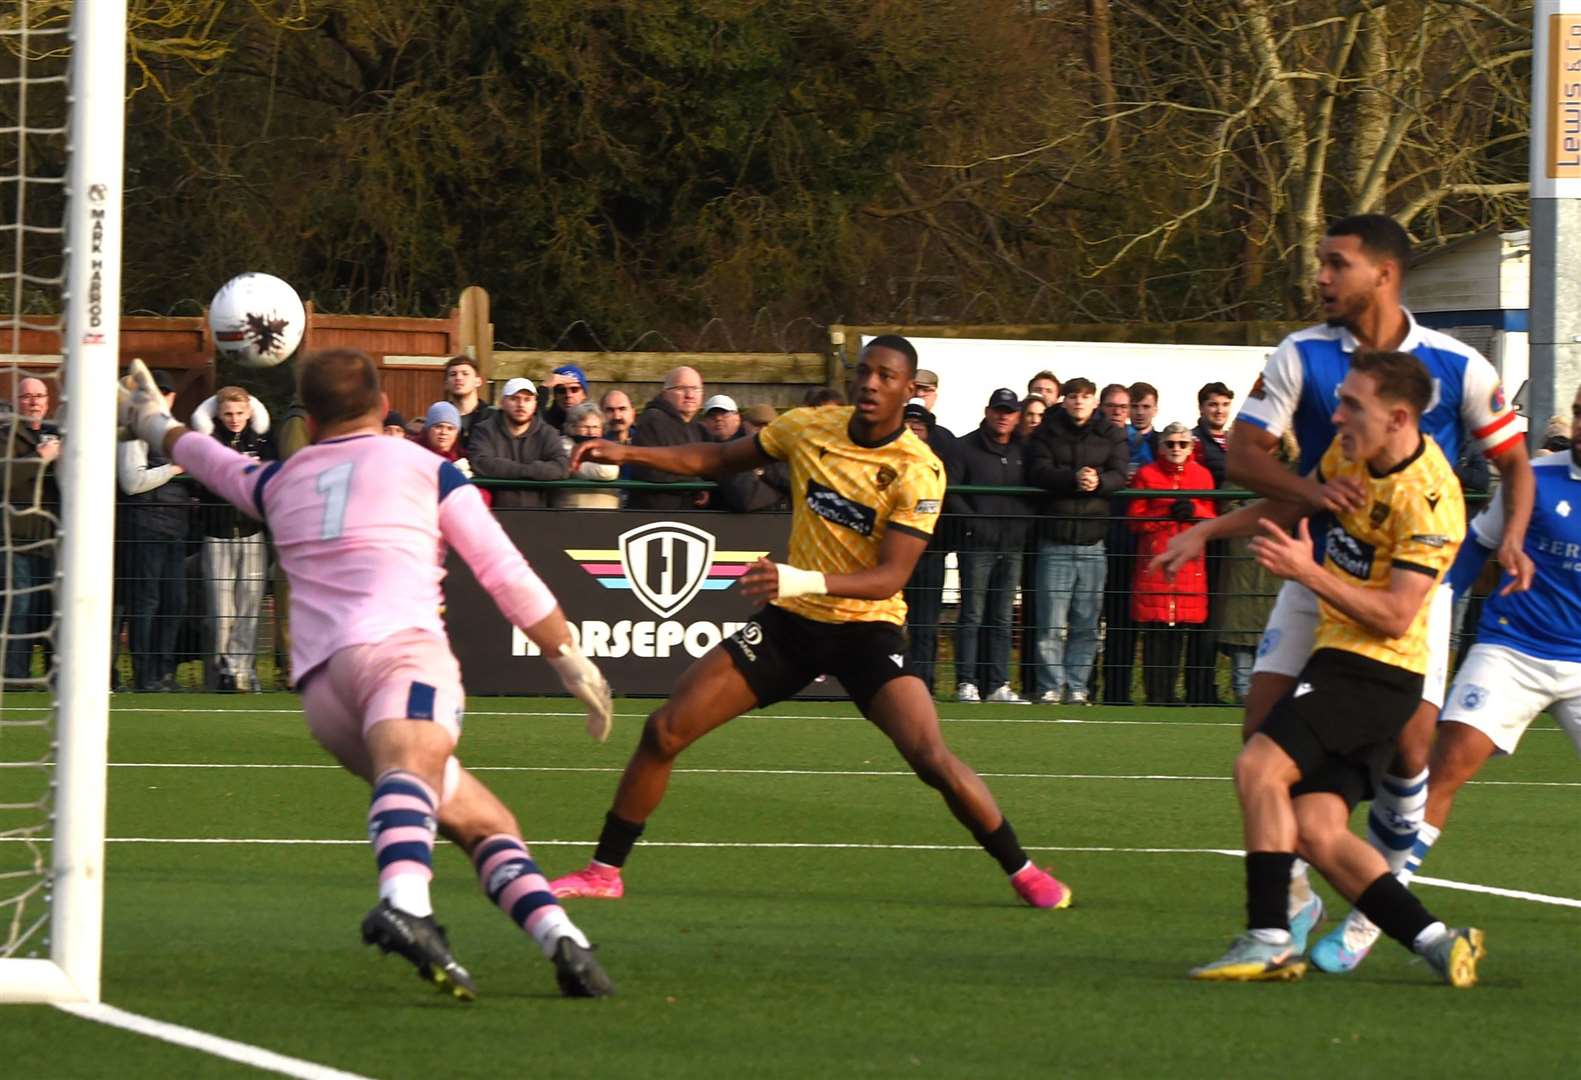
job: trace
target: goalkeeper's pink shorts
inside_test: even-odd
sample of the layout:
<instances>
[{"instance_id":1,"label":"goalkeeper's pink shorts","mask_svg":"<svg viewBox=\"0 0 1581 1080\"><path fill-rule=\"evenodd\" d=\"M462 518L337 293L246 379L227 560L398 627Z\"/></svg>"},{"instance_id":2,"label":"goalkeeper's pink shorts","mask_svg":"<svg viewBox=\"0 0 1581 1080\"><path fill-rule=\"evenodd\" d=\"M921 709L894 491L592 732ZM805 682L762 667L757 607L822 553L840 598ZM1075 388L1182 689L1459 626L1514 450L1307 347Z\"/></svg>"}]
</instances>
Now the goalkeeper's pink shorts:
<instances>
[{"instance_id":1,"label":"goalkeeper's pink shorts","mask_svg":"<svg viewBox=\"0 0 1581 1080\"><path fill-rule=\"evenodd\" d=\"M348 769L370 779L372 766L365 744L366 733L376 724L388 720L431 722L448 732L452 745L459 740L465 699L459 665L445 640L423 630L406 630L373 644L350 646L337 651L300 684L305 718L314 737ZM453 787L452 775L457 768L452 757L445 780L446 790Z\"/></svg>"}]
</instances>

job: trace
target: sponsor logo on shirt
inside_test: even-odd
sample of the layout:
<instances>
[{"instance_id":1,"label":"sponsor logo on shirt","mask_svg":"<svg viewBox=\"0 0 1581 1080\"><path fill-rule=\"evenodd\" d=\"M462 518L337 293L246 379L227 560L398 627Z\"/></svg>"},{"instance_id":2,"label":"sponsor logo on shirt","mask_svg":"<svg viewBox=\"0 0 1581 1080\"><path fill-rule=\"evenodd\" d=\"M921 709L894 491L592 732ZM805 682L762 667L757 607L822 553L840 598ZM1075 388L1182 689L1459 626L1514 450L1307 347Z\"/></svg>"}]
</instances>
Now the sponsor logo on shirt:
<instances>
[{"instance_id":1,"label":"sponsor logo on shirt","mask_svg":"<svg viewBox=\"0 0 1581 1080\"><path fill-rule=\"evenodd\" d=\"M931 515L938 514L940 510L940 501L935 499L924 499L918 501L916 505L916 513L920 515Z\"/></svg>"},{"instance_id":2,"label":"sponsor logo on shirt","mask_svg":"<svg viewBox=\"0 0 1581 1080\"><path fill-rule=\"evenodd\" d=\"M849 528L864 536L870 536L876 524L876 511L844 496L810 479L807 485L806 504L812 512L834 524Z\"/></svg>"},{"instance_id":3,"label":"sponsor logo on shirt","mask_svg":"<svg viewBox=\"0 0 1581 1080\"><path fill-rule=\"evenodd\" d=\"M1375 547L1352 536L1340 526L1334 525L1328 532L1325 545L1325 557L1339 569L1356 578L1363 580L1370 579L1376 552Z\"/></svg>"},{"instance_id":4,"label":"sponsor logo on shirt","mask_svg":"<svg viewBox=\"0 0 1581 1080\"><path fill-rule=\"evenodd\" d=\"M1409 538L1413 542L1421 543L1434 548L1441 548L1445 546L1450 542L1448 537L1436 534L1414 534Z\"/></svg>"},{"instance_id":5,"label":"sponsor logo on shirt","mask_svg":"<svg viewBox=\"0 0 1581 1080\"><path fill-rule=\"evenodd\" d=\"M1261 400L1266 399L1266 390L1264 377L1259 375L1249 393L1249 396Z\"/></svg>"},{"instance_id":6,"label":"sponsor logo on shirt","mask_svg":"<svg viewBox=\"0 0 1581 1080\"><path fill-rule=\"evenodd\" d=\"M1501 383L1495 386L1490 399L1491 412L1500 413L1506 408L1506 399Z\"/></svg>"}]
</instances>

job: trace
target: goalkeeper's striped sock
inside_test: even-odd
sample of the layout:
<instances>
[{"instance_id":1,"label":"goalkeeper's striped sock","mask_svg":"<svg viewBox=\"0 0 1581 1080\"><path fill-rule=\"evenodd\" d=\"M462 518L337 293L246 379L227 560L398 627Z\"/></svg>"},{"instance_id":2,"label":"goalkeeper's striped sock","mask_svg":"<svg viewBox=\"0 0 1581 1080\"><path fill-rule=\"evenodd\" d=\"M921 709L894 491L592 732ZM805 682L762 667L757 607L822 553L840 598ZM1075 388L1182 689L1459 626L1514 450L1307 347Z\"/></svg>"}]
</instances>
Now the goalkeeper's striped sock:
<instances>
[{"instance_id":1,"label":"goalkeeper's striped sock","mask_svg":"<svg viewBox=\"0 0 1581 1080\"><path fill-rule=\"evenodd\" d=\"M1414 777L1404 778L1386 774L1381 778L1368 818L1368 840L1384 856L1392 873L1398 874L1404 869L1425 814L1428 771L1424 769Z\"/></svg>"},{"instance_id":2,"label":"goalkeeper's striped sock","mask_svg":"<svg viewBox=\"0 0 1581 1080\"><path fill-rule=\"evenodd\" d=\"M390 770L375 780L368 817L369 837L374 849L379 872L379 894L395 907L419 918L433 915L428 886L432 878L432 853L437 825L436 814L437 799L432 789L414 774L403 770Z\"/></svg>"},{"instance_id":3,"label":"goalkeeper's striped sock","mask_svg":"<svg viewBox=\"0 0 1581 1080\"><path fill-rule=\"evenodd\" d=\"M474 852L473 859L484 892L516 923L531 935L546 957L552 958L557 941L567 936L584 949L590 947L589 942L556 901L545 878L533 860L521 839L508 834L498 834L483 841Z\"/></svg>"}]
</instances>

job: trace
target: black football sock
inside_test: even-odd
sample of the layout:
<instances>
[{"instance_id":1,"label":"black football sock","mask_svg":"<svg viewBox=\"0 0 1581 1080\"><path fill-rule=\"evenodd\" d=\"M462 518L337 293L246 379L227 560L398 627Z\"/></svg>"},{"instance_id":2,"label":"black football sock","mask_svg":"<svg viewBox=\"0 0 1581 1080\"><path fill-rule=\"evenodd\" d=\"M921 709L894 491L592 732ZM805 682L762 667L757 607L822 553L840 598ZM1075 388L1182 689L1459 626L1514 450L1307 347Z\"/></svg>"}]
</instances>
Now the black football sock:
<instances>
[{"instance_id":1,"label":"black football sock","mask_svg":"<svg viewBox=\"0 0 1581 1080\"><path fill-rule=\"evenodd\" d=\"M644 824L626 821L610 811L606 816L593 857L595 861L613 867L622 867L645 828Z\"/></svg>"},{"instance_id":2,"label":"black football sock","mask_svg":"<svg viewBox=\"0 0 1581 1080\"><path fill-rule=\"evenodd\" d=\"M1363 891L1356 901L1356 907L1381 929L1383 933L1412 950L1420 933L1437 921L1416 896L1390 873L1384 873Z\"/></svg>"},{"instance_id":3,"label":"black football sock","mask_svg":"<svg viewBox=\"0 0 1581 1080\"><path fill-rule=\"evenodd\" d=\"M999 864L1007 875L1013 875L1028 863L1028 856L1020 844L1008 818L1003 818L1000 826L991 832L983 832L975 828L972 831L974 838Z\"/></svg>"},{"instance_id":4,"label":"black football sock","mask_svg":"<svg viewBox=\"0 0 1581 1080\"><path fill-rule=\"evenodd\" d=\"M1249 929L1289 930L1288 905L1290 874L1295 858L1294 853L1271 851L1247 852L1245 860L1248 924Z\"/></svg>"}]
</instances>

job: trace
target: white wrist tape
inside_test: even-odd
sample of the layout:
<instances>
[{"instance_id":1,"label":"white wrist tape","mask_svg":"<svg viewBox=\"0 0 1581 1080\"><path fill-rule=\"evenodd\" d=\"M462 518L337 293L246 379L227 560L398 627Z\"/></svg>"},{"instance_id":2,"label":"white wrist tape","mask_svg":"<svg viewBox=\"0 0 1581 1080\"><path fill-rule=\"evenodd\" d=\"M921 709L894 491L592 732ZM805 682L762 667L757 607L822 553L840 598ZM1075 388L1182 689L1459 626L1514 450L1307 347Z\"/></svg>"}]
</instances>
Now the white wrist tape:
<instances>
[{"instance_id":1,"label":"white wrist tape","mask_svg":"<svg viewBox=\"0 0 1581 1080\"><path fill-rule=\"evenodd\" d=\"M781 599L807 595L827 595L825 576L822 572L801 569L785 564L775 563L778 574L778 595Z\"/></svg>"}]
</instances>

